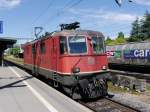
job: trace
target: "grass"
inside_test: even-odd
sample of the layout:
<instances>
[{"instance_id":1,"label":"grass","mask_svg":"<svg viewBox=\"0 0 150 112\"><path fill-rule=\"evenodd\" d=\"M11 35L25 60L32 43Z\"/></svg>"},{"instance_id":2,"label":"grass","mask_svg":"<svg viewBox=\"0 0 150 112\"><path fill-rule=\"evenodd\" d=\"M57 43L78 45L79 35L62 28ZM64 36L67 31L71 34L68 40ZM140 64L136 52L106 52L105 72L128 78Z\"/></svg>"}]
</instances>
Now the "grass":
<instances>
[{"instance_id":1,"label":"grass","mask_svg":"<svg viewBox=\"0 0 150 112\"><path fill-rule=\"evenodd\" d=\"M119 87L114 85L110 82L108 82L108 91L114 92L117 93L121 93L126 92L128 91L124 88Z\"/></svg>"},{"instance_id":2,"label":"grass","mask_svg":"<svg viewBox=\"0 0 150 112\"><path fill-rule=\"evenodd\" d=\"M147 89L149 92L150 90L150 84L147 84L146 90Z\"/></svg>"},{"instance_id":3,"label":"grass","mask_svg":"<svg viewBox=\"0 0 150 112\"><path fill-rule=\"evenodd\" d=\"M21 58L17 58L11 55L7 56L5 56L4 59L10 61L11 61L15 63L23 65L23 59Z\"/></svg>"},{"instance_id":4,"label":"grass","mask_svg":"<svg viewBox=\"0 0 150 112\"><path fill-rule=\"evenodd\" d=\"M127 88L123 88L113 85L112 82L108 82L108 91L115 93L128 93L137 95L141 94L137 92L138 91L132 90L127 90Z\"/></svg>"}]
</instances>

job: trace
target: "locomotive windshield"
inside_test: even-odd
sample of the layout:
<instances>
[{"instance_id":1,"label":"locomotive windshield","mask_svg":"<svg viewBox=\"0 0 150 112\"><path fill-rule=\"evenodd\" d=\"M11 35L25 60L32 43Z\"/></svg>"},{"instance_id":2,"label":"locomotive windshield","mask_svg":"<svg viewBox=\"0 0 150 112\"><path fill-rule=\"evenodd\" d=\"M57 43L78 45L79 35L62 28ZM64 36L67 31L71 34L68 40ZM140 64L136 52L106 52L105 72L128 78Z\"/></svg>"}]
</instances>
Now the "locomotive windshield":
<instances>
[{"instance_id":1,"label":"locomotive windshield","mask_svg":"<svg viewBox=\"0 0 150 112\"><path fill-rule=\"evenodd\" d=\"M100 54L104 53L104 47L103 38L99 37L92 37L93 50L94 54Z\"/></svg>"},{"instance_id":2,"label":"locomotive windshield","mask_svg":"<svg viewBox=\"0 0 150 112\"><path fill-rule=\"evenodd\" d=\"M70 36L68 39L70 53L86 53L87 51L87 49L86 40L84 36Z\"/></svg>"}]
</instances>

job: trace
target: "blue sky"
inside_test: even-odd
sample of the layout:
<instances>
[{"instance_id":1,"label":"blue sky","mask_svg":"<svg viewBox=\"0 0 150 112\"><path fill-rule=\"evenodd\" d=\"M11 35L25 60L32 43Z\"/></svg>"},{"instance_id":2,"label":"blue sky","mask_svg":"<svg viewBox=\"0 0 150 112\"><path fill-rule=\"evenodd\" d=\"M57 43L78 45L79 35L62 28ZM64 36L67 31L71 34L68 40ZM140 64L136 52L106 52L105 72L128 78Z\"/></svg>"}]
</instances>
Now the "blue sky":
<instances>
[{"instance_id":1,"label":"blue sky","mask_svg":"<svg viewBox=\"0 0 150 112\"><path fill-rule=\"evenodd\" d=\"M133 3L128 3L127 0L123 0L123 4L122 7L118 7L115 2L115 0L0 0L0 20L4 21L4 33L0 35L0 37L4 37L27 38L32 38L34 37L33 32L33 28L36 26L41 26L45 29L43 30L51 32L59 29L58 25L62 23L68 23L76 21L79 21L81 24L81 29L86 29L95 30L103 32L105 36L109 36L112 38L116 37L118 32L123 31L127 37L129 35L131 28L131 24L137 17L141 18L144 14L146 10L150 11L150 0L133 0ZM25 41L21 41L19 42L23 42Z\"/></svg>"}]
</instances>

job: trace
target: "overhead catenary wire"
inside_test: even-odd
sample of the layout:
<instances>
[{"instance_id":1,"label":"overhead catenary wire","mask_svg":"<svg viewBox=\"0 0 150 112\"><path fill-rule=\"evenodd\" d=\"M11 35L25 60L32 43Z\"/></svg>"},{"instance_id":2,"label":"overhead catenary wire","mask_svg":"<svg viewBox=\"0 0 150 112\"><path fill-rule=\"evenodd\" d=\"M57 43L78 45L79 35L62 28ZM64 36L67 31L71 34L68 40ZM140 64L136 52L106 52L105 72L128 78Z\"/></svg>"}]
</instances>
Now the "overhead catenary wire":
<instances>
[{"instance_id":1,"label":"overhead catenary wire","mask_svg":"<svg viewBox=\"0 0 150 112\"><path fill-rule=\"evenodd\" d=\"M51 0L46 8L42 11L41 12L35 19L32 23L33 26L41 17L42 17L53 4L54 2L55 1Z\"/></svg>"},{"instance_id":2,"label":"overhead catenary wire","mask_svg":"<svg viewBox=\"0 0 150 112\"><path fill-rule=\"evenodd\" d=\"M69 9L74 7L82 2L84 0L79 0L75 2L72 4L72 0L71 0L67 2L65 6L57 11L54 15L55 16L51 16L48 20L52 20L51 21L55 19L57 17L65 13L65 11ZM42 26L44 26L48 25L47 22L48 21L45 21ZM119 29L121 28L116 28ZM115 28L114 27L114 29L115 29Z\"/></svg>"},{"instance_id":3,"label":"overhead catenary wire","mask_svg":"<svg viewBox=\"0 0 150 112\"><path fill-rule=\"evenodd\" d=\"M52 7L52 6L54 2L55 1L51 0L46 8L42 11L41 12L35 19L31 24L33 26L35 26L35 23L47 12L50 7ZM69 3L68 1L66 5L65 3L65 6L58 11L60 12L62 10L66 9L72 2L72 0L69 1ZM44 22L46 25L47 22L48 21ZM58 13L57 11L56 15ZM42 26L44 25L39 25ZM32 32L31 35L32 37ZM51 17L53 17L52 15ZM44 28L43 30L45 30ZM33 27L32 26L32 28L33 28Z\"/></svg>"},{"instance_id":4,"label":"overhead catenary wire","mask_svg":"<svg viewBox=\"0 0 150 112\"><path fill-rule=\"evenodd\" d=\"M84 0L79 0L75 2L74 2L71 0L69 1L68 1L66 5L62 8L61 8L54 14L52 15L54 16L52 16L47 20L52 21L56 19L56 18L64 14L66 11L67 10L71 8L76 6L82 2ZM118 30L122 29L125 29L125 27L123 28L121 28L117 26L116 28L116 26L112 29L115 30L120 29ZM43 25L41 26L45 26L49 24L51 22L44 21ZM40 16L39 15L39 17L40 17ZM120 26L121 26L121 25L120 24ZM101 27L101 26L100 25L100 27ZM128 27L128 26L127 25L127 27Z\"/></svg>"},{"instance_id":5,"label":"overhead catenary wire","mask_svg":"<svg viewBox=\"0 0 150 112\"><path fill-rule=\"evenodd\" d=\"M73 3L72 1L74 0L71 0L62 8L60 10L57 11L57 13L54 14L55 15L50 17L48 20L51 20L52 21L52 20L55 20L57 17L63 14L66 12L66 10L68 10L78 5L84 0L79 0ZM47 24L47 21L44 22L42 26L44 27L49 24ZM72 2L73 4L71 4ZM70 4L71 4L71 5Z\"/></svg>"}]
</instances>

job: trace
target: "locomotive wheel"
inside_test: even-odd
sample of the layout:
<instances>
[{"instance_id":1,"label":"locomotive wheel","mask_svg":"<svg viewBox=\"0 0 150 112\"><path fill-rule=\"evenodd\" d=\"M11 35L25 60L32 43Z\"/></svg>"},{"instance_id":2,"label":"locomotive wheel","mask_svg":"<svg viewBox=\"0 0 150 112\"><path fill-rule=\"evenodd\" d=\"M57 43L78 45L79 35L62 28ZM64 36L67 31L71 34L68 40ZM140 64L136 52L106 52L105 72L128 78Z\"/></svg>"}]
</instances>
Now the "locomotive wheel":
<instances>
[{"instance_id":1,"label":"locomotive wheel","mask_svg":"<svg viewBox=\"0 0 150 112\"><path fill-rule=\"evenodd\" d=\"M38 73L34 73L35 77L38 77L40 75Z\"/></svg>"},{"instance_id":2,"label":"locomotive wheel","mask_svg":"<svg viewBox=\"0 0 150 112\"><path fill-rule=\"evenodd\" d=\"M100 85L102 89L102 96L105 96L109 93L107 91L108 87L107 82L104 78L101 82L100 80Z\"/></svg>"},{"instance_id":3,"label":"locomotive wheel","mask_svg":"<svg viewBox=\"0 0 150 112\"><path fill-rule=\"evenodd\" d=\"M53 87L54 83L53 84L53 80L49 79L48 80L48 84Z\"/></svg>"},{"instance_id":4,"label":"locomotive wheel","mask_svg":"<svg viewBox=\"0 0 150 112\"><path fill-rule=\"evenodd\" d=\"M79 87L80 86L75 86L72 90L72 99L81 99L81 91Z\"/></svg>"}]
</instances>

